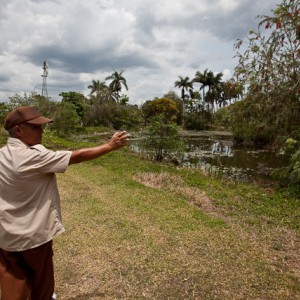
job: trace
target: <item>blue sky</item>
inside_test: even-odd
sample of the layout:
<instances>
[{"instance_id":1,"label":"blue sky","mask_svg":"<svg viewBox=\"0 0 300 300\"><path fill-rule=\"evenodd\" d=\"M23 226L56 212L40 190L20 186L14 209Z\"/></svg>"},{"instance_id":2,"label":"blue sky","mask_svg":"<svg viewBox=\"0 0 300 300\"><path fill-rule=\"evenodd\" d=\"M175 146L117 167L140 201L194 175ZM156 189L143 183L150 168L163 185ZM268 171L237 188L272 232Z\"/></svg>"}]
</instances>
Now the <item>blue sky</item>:
<instances>
[{"instance_id":1,"label":"blue sky","mask_svg":"<svg viewBox=\"0 0 300 300\"><path fill-rule=\"evenodd\" d=\"M87 87L93 79L103 81L115 70L123 70L129 89L122 92L129 96L131 104L141 104L156 97L160 97L172 89L180 95L180 91L174 87L174 82L180 76L193 78L196 72L208 69L214 72L224 74L223 79L230 78L237 63L234 57L233 44L237 38L244 38L251 29L257 29L258 21L256 17L263 14L270 15L279 2L272 0L143 0L91 0L87 1L77 0L1 0L0 15L0 101L7 101L9 96L34 92L41 93L42 86L43 62L48 61L49 73L47 79L48 93L52 100L60 100L59 92L74 91L89 95Z\"/></svg>"}]
</instances>

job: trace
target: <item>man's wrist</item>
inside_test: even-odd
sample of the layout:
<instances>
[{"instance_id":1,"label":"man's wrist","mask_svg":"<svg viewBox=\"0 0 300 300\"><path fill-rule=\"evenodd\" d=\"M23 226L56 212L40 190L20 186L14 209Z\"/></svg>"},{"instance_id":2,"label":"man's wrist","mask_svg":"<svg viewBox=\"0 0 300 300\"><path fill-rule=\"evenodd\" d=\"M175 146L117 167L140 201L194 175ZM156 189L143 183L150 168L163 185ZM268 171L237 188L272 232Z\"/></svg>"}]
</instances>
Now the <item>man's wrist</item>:
<instances>
[{"instance_id":1,"label":"man's wrist","mask_svg":"<svg viewBox=\"0 0 300 300\"><path fill-rule=\"evenodd\" d=\"M112 141L108 141L106 144L109 148L110 150L114 150L115 149L114 145Z\"/></svg>"}]
</instances>

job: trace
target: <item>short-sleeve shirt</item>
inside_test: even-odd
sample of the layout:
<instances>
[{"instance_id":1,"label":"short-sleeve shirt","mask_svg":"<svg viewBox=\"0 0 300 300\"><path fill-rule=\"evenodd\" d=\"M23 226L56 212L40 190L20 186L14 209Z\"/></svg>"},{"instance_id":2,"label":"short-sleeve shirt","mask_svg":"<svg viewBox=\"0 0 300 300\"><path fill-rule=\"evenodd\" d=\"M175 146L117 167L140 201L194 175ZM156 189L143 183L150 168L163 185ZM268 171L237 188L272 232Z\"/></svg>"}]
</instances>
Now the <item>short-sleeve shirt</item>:
<instances>
[{"instance_id":1,"label":"short-sleeve shirt","mask_svg":"<svg viewBox=\"0 0 300 300\"><path fill-rule=\"evenodd\" d=\"M53 151L49 150L40 144L32 146L28 146L19 139L9 137L6 145L0 149L0 248L9 251L21 251L37 247L51 240L64 231L61 214L60 200L55 173L61 173L65 172L68 166L71 154L71 151Z\"/></svg>"}]
</instances>

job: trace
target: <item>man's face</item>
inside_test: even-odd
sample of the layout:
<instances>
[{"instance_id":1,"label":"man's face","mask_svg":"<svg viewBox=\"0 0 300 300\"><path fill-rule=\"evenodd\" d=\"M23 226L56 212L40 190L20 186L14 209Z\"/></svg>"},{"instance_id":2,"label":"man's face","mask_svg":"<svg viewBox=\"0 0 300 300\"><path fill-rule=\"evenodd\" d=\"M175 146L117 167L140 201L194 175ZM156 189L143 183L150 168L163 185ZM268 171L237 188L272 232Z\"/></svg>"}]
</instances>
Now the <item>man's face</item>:
<instances>
[{"instance_id":1,"label":"man's face","mask_svg":"<svg viewBox=\"0 0 300 300\"><path fill-rule=\"evenodd\" d=\"M37 125L26 123L22 123L24 124L16 125L15 128L15 137L19 138L21 140L28 145L31 146L38 144L41 144L42 141L43 129L42 125Z\"/></svg>"}]
</instances>

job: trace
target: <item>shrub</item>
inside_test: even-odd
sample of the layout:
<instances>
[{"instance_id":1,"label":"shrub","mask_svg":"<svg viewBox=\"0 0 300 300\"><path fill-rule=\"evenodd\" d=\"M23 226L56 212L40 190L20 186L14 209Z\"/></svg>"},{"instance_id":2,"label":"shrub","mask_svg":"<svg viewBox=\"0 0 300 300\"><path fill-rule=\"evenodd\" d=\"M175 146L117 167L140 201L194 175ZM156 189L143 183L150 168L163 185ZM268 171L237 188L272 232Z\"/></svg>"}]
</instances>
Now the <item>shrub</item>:
<instances>
[{"instance_id":1,"label":"shrub","mask_svg":"<svg viewBox=\"0 0 300 300\"><path fill-rule=\"evenodd\" d=\"M181 152L182 144L179 138L178 127L174 122L167 121L164 115L157 115L152 119L151 123L148 127L148 131L145 138L144 145L146 149L154 152L154 157L156 161L162 161L165 157L171 153L176 152Z\"/></svg>"},{"instance_id":2,"label":"shrub","mask_svg":"<svg viewBox=\"0 0 300 300\"><path fill-rule=\"evenodd\" d=\"M211 121L211 113L203 110L199 112L192 112L184 116L184 125L185 129L190 130L204 130L208 129Z\"/></svg>"},{"instance_id":3,"label":"shrub","mask_svg":"<svg viewBox=\"0 0 300 300\"><path fill-rule=\"evenodd\" d=\"M284 150L283 148L285 154L289 159L289 164L285 167L281 168L273 173L273 177L278 180L283 185L292 185L296 184L296 185L300 184L300 141L298 141L290 138L285 141Z\"/></svg>"}]
</instances>

